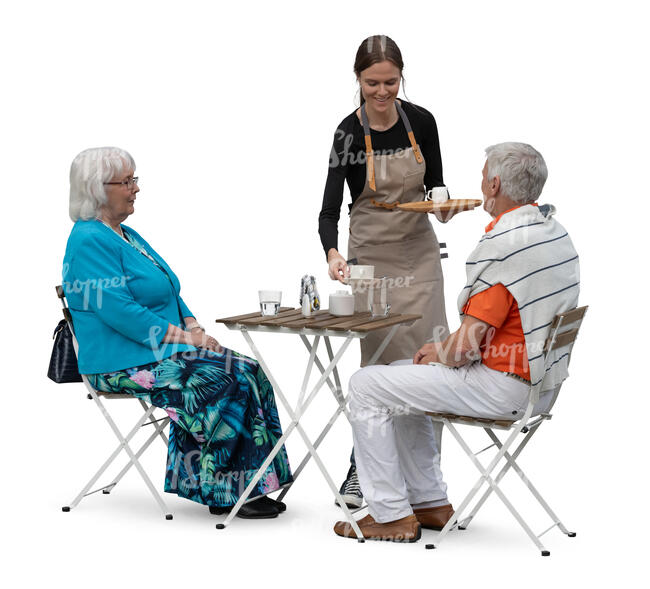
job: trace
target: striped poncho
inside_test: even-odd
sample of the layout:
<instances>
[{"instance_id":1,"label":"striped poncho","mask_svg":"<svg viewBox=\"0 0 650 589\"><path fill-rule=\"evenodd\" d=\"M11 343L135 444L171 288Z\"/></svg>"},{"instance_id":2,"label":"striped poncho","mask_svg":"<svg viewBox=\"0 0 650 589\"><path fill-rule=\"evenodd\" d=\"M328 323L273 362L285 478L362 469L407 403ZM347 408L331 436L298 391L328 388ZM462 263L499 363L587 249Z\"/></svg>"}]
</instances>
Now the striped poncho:
<instances>
[{"instance_id":1,"label":"striped poncho","mask_svg":"<svg viewBox=\"0 0 650 589\"><path fill-rule=\"evenodd\" d=\"M514 297L518 304L524 334L532 384L538 386L537 391L552 389L568 376L568 352L562 349L551 352L545 367L543 349L555 314L577 307L579 290L579 267L578 256L567 232L553 217L556 208L551 205L524 205L504 214L490 231L483 236L466 262L467 282L458 299L458 308L462 320L464 307L470 297L498 283L503 284Z\"/></svg>"}]
</instances>

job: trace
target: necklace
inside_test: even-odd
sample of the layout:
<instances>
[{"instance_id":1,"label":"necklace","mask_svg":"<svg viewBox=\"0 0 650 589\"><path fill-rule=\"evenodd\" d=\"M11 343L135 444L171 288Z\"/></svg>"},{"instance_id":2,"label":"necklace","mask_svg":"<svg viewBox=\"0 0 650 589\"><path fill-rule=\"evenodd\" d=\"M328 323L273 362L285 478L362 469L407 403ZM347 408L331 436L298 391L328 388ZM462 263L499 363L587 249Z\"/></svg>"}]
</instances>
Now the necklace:
<instances>
[{"instance_id":1,"label":"necklace","mask_svg":"<svg viewBox=\"0 0 650 589\"><path fill-rule=\"evenodd\" d=\"M117 226L119 227L119 231L116 230L107 223L101 219L98 219L100 222L113 231L117 234L123 239L126 239L123 232L121 226Z\"/></svg>"}]
</instances>

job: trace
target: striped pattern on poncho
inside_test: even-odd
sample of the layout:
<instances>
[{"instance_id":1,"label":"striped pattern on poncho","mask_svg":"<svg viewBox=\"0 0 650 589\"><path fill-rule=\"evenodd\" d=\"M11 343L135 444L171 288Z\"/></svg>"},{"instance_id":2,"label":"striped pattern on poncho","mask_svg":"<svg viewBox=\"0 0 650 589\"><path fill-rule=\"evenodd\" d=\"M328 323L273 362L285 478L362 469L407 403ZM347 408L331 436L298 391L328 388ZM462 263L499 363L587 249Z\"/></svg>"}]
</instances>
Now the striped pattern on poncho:
<instances>
[{"instance_id":1,"label":"striped pattern on poncho","mask_svg":"<svg viewBox=\"0 0 650 589\"><path fill-rule=\"evenodd\" d=\"M578 257L567 231L553 217L556 210L552 205L525 205L504 214L490 231L483 236L466 262L467 282L458 299L458 309L462 320L464 307L470 297L498 283L503 284L517 301L521 317L532 383L539 391L553 388L568 376L568 352L562 349L551 352L545 368L543 348L550 331L551 324L556 314L577 307L579 290L579 264Z\"/></svg>"}]
</instances>

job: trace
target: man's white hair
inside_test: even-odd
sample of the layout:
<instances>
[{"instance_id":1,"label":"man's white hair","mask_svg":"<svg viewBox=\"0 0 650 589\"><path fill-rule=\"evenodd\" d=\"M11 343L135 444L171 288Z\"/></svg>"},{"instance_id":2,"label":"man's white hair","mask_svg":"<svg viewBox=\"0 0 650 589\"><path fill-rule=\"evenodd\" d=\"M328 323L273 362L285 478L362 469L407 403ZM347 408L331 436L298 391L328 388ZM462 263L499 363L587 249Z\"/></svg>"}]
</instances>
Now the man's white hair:
<instances>
[{"instance_id":1,"label":"man's white hair","mask_svg":"<svg viewBox=\"0 0 650 589\"><path fill-rule=\"evenodd\" d=\"M69 211L70 218L75 222L80 219L85 220L97 218L101 207L106 204L106 194L104 184L123 174L125 170L129 169L135 170L135 163L131 155L124 150L116 147L101 147L87 149L78 154L73 161L70 170L70 188Z\"/></svg>"},{"instance_id":2,"label":"man's white hair","mask_svg":"<svg viewBox=\"0 0 650 589\"><path fill-rule=\"evenodd\" d=\"M499 176L501 184L501 191L510 199L520 204L533 203L539 198L548 175L547 166L541 154L528 144L515 142L506 142L487 147L485 151L487 158L487 174L488 180L492 180L495 176Z\"/></svg>"}]
</instances>

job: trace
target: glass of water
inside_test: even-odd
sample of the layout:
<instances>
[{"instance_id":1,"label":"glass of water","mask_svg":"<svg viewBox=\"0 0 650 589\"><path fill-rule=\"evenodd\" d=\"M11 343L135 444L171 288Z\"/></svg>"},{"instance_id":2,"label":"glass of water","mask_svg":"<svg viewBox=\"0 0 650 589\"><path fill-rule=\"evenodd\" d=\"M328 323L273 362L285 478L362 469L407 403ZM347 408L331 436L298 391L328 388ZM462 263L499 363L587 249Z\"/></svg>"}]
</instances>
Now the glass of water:
<instances>
[{"instance_id":1,"label":"glass of water","mask_svg":"<svg viewBox=\"0 0 650 589\"><path fill-rule=\"evenodd\" d=\"M261 313L264 316L270 316L277 315L281 304L282 292L277 290L258 290Z\"/></svg>"},{"instance_id":2,"label":"glass of water","mask_svg":"<svg viewBox=\"0 0 650 589\"><path fill-rule=\"evenodd\" d=\"M368 306L373 318L386 316L389 314L391 306L389 300L389 295L385 276L381 278L373 279L370 283L368 291Z\"/></svg>"}]
</instances>

